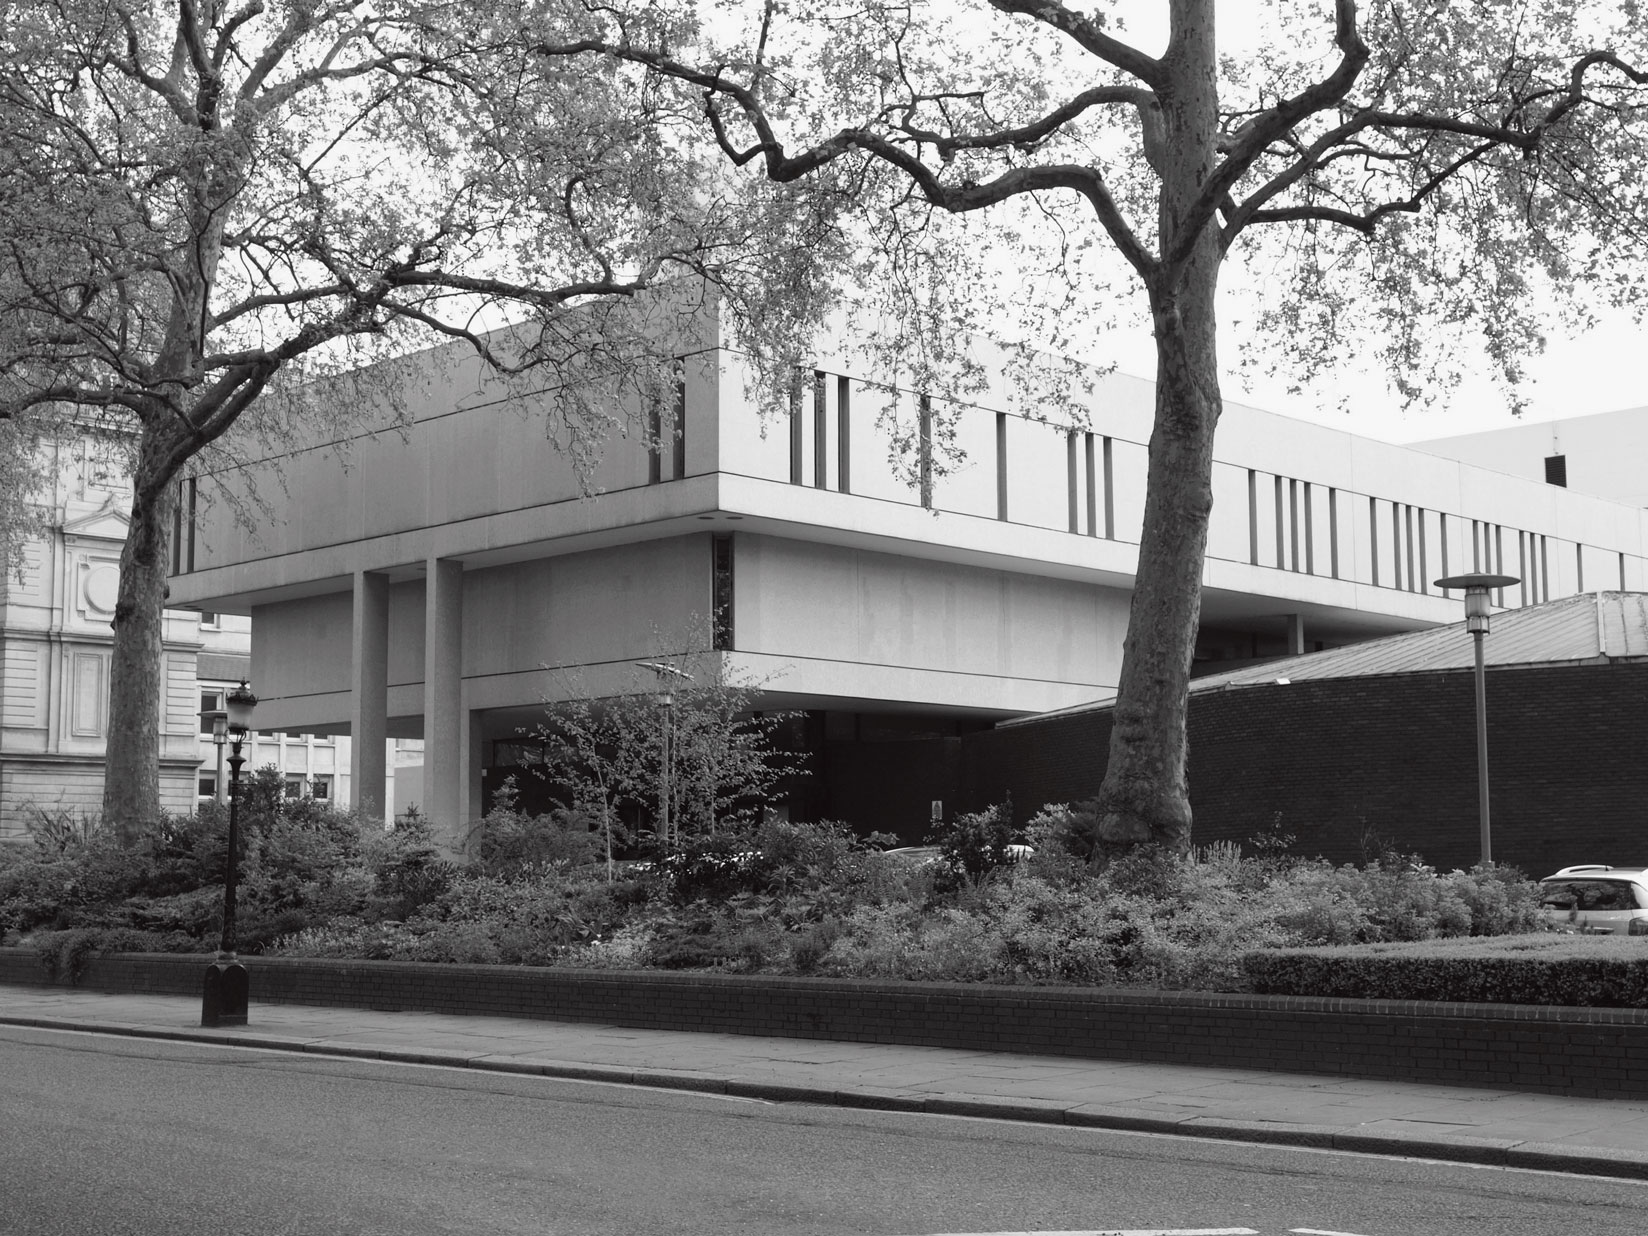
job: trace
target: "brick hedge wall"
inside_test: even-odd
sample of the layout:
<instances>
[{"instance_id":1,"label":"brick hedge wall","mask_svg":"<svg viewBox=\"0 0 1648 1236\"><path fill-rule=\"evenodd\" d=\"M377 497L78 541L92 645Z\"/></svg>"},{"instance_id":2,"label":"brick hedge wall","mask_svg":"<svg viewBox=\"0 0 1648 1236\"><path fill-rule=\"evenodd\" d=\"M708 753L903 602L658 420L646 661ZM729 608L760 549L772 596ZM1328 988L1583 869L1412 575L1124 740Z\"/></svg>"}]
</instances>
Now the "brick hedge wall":
<instances>
[{"instance_id":1,"label":"brick hedge wall","mask_svg":"<svg viewBox=\"0 0 1648 1236\"><path fill-rule=\"evenodd\" d=\"M1362 858L1364 837L1382 839L1445 869L1471 866L1478 857L1474 696L1469 672L1440 672L1294 682L1192 694L1189 713L1189 780L1197 843L1242 839L1271 826L1297 837L1296 850L1347 862ZM1489 670L1487 684L1494 857L1538 876L1579 861L1631 866L1648 862L1648 664ZM1110 713L1093 711L965 736L959 805L973 811L1010 794L1021 822L1042 803L1090 798L1102 779L1110 731Z\"/></svg>"},{"instance_id":2,"label":"brick hedge wall","mask_svg":"<svg viewBox=\"0 0 1648 1236\"><path fill-rule=\"evenodd\" d=\"M385 962L250 958L253 1025L258 1002L524 1017L646 1028L875 1042L1418 1081L1595 1096L1648 1096L1648 1012L1228 995L639 972L603 972ZM160 954L92 958L80 984L101 991L198 995L207 958ZM48 979L31 951L0 949L0 984L44 984Z\"/></svg>"}]
</instances>

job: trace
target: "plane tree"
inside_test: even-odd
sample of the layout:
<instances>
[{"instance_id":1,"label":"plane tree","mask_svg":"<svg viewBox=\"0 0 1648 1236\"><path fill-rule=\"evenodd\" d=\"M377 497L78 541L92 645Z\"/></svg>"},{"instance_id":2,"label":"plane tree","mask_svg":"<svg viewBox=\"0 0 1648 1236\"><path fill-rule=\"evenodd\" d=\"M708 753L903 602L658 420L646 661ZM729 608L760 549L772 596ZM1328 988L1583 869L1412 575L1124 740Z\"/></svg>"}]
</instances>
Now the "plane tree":
<instances>
[{"instance_id":1,"label":"plane tree","mask_svg":"<svg viewBox=\"0 0 1648 1236\"><path fill-rule=\"evenodd\" d=\"M1258 5L1215 0L1075 6L1055 0L726 4L701 14L690 0L588 3L579 33L523 31L546 73L578 57L641 66L701 123L730 165L862 204L861 240L879 250L890 296L959 296L975 307L1024 290L1045 307L1029 316L1051 345L1079 352L1093 319L1121 297L1140 305L1154 337L1156 390L1142 534L1107 761L1098 803L1102 836L1118 844L1189 845L1185 723L1212 494L1212 447L1222 405L1217 298L1222 272L1236 264L1248 293L1247 317L1224 335L1245 356L1288 359L1306 375L1356 363L1376 369L1407 399L1434 399L1475 355L1487 359L1510 391L1553 321L1583 322L1595 306L1641 303L1648 208L1642 168L1648 145L1648 27L1637 5L1569 0L1326 0ZM944 221L982 213L1002 223L998 267L1019 277L980 278L980 235ZM1267 33L1245 52L1221 56L1219 20L1257 13ZM1124 23L1144 15L1161 23L1134 38Z\"/></svg>"},{"instance_id":2,"label":"plane tree","mask_svg":"<svg viewBox=\"0 0 1648 1236\"><path fill-rule=\"evenodd\" d=\"M163 616L179 479L242 443L281 444L318 420L335 429L361 407L388 398L367 362L453 340L542 394L557 439L579 452L619 427L636 391L659 378L658 325L620 307L692 271L712 277L743 319L780 338L808 308L804 298L763 299L768 285L823 286L805 272L828 260L837 239L819 203L779 187L736 185L671 130L679 118L652 105L623 66L585 62L526 70L517 48L497 42L475 6L449 0L29 0L0 15L0 429L8 503L35 479L19 462L42 433L65 428L125 443L133 495L115 608L104 819L126 833L158 815ZM353 386L315 379L353 373Z\"/></svg>"}]
</instances>

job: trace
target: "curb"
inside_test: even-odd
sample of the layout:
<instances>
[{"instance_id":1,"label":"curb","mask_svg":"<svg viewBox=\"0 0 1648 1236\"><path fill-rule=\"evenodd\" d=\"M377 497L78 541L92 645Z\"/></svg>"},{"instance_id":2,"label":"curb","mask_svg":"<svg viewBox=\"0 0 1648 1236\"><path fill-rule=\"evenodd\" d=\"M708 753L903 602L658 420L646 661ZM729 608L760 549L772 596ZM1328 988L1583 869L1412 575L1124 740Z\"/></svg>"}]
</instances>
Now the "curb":
<instances>
[{"instance_id":1,"label":"curb","mask_svg":"<svg viewBox=\"0 0 1648 1236\"><path fill-rule=\"evenodd\" d=\"M93 1033L152 1040L206 1043L345 1059L362 1059L722 1095L765 1101L1008 1121L1424 1159L1465 1164L1648 1181L1648 1152L1605 1152L1548 1144L1461 1137L1447 1141L1347 1132L1333 1127L1222 1119L1200 1116L1148 1116L1056 1100L996 1099L985 1096L919 1095L888 1089L840 1089L741 1080L704 1074L592 1064L558 1063L526 1064L464 1053L331 1045L290 1038L228 1032L210 1033L122 1023L90 1024L59 1019L0 1015L0 1025Z\"/></svg>"}]
</instances>

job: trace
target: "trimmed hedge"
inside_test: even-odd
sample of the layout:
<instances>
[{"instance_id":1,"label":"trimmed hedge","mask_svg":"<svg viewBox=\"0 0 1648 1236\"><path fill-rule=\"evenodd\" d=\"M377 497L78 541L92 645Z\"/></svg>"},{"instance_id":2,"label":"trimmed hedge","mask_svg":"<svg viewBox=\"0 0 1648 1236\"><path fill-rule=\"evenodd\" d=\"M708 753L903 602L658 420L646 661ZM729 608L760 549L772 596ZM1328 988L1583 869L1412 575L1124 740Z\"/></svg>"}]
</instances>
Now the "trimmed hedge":
<instances>
[{"instance_id":1,"label":"trimmed hedge","mask_svg":"<svg viewBox=\"0 0 1648 1236\"><path fill-rule=\"evenodd\" d=\"M1275 950L1245 954L1241 965L1252 990L1256 994L1609 1008L1648 1008L1648 937L1544 935L1481 940Z\"/></svg>"}]
</instances>

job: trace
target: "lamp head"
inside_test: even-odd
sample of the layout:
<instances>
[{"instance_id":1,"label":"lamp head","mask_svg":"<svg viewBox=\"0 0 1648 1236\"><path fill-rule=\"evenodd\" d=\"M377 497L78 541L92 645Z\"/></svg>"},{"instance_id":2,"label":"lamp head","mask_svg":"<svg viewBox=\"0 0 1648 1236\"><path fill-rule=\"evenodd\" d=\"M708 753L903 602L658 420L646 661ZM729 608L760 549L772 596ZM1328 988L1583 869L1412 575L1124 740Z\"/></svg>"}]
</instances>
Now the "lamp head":
<instances>
[{"instance_id":1,"label":"lamp head","mask_svg":"<svg viewBox=\"0 0 1648 1236\"><path fill-rule=\"evenodd\" d=\"M204 709L200 714L202 722L209 727L209 731L215 744L221 746L225 743L227 735L228 715L223 709Z\"/></svg>"},{"instance_id":2,"label":"lamp head","mask_svg":"<svg viewBox=\"0 0 1648 1236\"><path fill-rule=\"evenodd\" d=\"M237 687L230 690L226 697L227 713L227 728L229 733L238 739L250 731L253 711L258 701L244 680Z\"/></svg>"},{"instance_id":3,"label":"lamp head","mask_svg":"<svg viewBox=\"0 0 1648 1236\"><path fill-rule=\"evenodd\" d=\"M1521 583L1518 577L1481 573L1472 573L1436 579L1435 585L1445 589L1462 589L1465 593L1466 630L1472 634L1486 634L1489 629L1490 605L1490 592Z\"/></svg>"}]
</instances>

